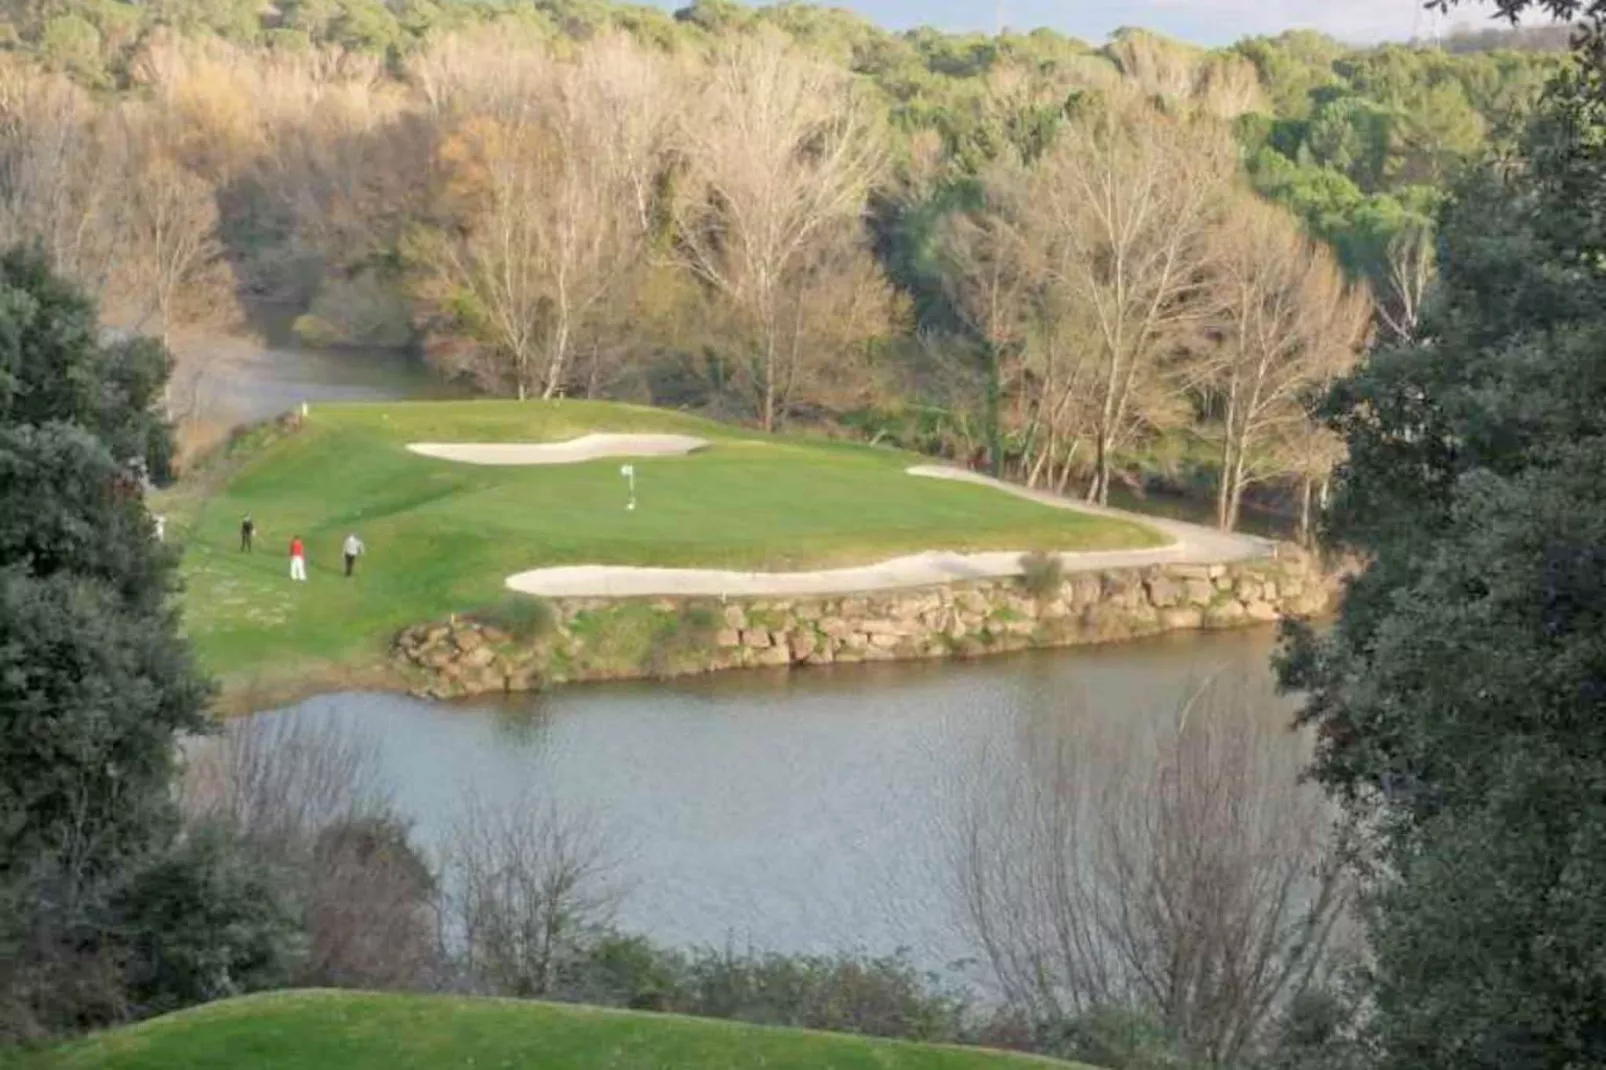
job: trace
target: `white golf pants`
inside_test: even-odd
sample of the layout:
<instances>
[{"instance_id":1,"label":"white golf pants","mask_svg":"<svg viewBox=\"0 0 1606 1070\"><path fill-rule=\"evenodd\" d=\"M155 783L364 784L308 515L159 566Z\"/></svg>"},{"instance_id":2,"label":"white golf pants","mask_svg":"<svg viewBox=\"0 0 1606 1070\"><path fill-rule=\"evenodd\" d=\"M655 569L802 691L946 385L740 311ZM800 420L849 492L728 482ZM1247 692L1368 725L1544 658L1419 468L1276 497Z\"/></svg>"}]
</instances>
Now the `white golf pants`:
<instances>
[{"instance_id":1,"label":"white golf pants","mask_svg":"<svg viewBox=\"0 0 1606 1070\"><path fill-rule=\"evenodd\" d=\"M303 556L296 555L291 557L290 568L290 576L292 580L305 582L307 578L305 561Z\"/></svg>"}]
</instances>

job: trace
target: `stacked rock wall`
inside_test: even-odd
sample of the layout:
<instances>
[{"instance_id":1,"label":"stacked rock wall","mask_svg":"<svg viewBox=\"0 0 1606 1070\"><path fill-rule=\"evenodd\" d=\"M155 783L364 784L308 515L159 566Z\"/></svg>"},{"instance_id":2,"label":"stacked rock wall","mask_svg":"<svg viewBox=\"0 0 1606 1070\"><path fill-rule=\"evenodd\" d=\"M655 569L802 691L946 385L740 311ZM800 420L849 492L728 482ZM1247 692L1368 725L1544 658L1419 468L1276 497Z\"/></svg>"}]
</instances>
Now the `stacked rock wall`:
<instances>
[{"instance_id":1,"label":"stacked rock wall","mask_svg":"<svg viewBox=\"0 0 1606 1070\"><path fill-rule=\"evenodd\" d=\"M837 597L713 599L554 599L546 634L519 640L498 627L466 617L406 629L395 642L394 659L416 693L440 698L529 689L571 681L678 676L736 669L978 656L1029 649L1114 642L1179 630L1224 629L1274 621L1284 616L1317 617L1330 610L1339 580L1298 548L1282 547L1274 558L1220 565L1171 565L1066 574L1053 589L1032 594L1020 580L993 580Z\"/></svg>"}]
</instances>

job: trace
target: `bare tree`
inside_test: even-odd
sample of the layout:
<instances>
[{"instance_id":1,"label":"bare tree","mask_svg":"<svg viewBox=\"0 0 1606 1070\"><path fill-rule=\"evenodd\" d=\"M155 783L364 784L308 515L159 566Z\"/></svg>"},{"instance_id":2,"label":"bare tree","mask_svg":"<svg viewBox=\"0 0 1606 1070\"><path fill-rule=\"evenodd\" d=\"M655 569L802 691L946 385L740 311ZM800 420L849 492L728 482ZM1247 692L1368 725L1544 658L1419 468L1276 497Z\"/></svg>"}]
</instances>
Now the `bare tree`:
<instances>
[{"instance_id":1,"label":"bare tree","mask_svg":"<svg viewBox=\"0 0 1606 1070\"><path fill-rule=\"evenodd\" d=\"M742 38L722 47L712 60L694 106L688 109L679 133L686 170L684 192L673 202L681 253L690 269L731 307L736 322L745 325L752 346L740 369L763 428L772 430L782 415L785 384L796 377L787 364L810 350L789 345L799 323L839 314L840 308L815 307L798 319L813 267L821 261L821 250L844 244L865 244L861 224L867 196L884 163L872 109L841 69L801 55L776 34Z\"/></svg>"},{"instance_id":2,"label":"bare tree","mask_svg":"<svg viewBox=\"0 0 1606 1070\"><path fill-rule=\"evenodd\" d=\"M553 805L531 796L493 804L470 794L446 851L446 897L465 972L471 984L493 993L528 998L554 994L565 966L577 958L587 940L610 921L622 893L610 847L594 820L560 813Z\"/></svg>"},{"instance_id":3,"label":"bare tree","mask_svg":"<svg viewBox=\"0 0 1606 1070\"><path fill-rule=\"evenodd\" d=\"M1297 537L1300 543L1308 547L1314 543L1316 516L1327 508L1332 476L1335 469L1344 459L1346 452L1344 440L1313 416L1288 429L1275 446L1285 471L1298 480L1300 504ZM1319 398L1325 387L1312 389L1312 400Z\"/></svg>"},{"instance_id":4,"label":"bare tree","mask_svg":"<svg viewBox=\"0 0 1606 1070\"><path fill-rule=\"evenodd\" d=\"M1199 326L1207 312L1202 299L1209 234L1236 163L1231 140L1215 124L1162 115L1141 103L1121 99L1107 108L1088 108L1076 117L1035 170L1029 198L1057 248L1049 260L1050 282L1087 323L1094 370L1090 411L1093 476L1086 497L1095 503L1107 502L1115 453L1146 420L1145 399L1163 400L1177 391L1163 389L1163 364Z\"/></svg>"},{"instance_id":5,"label":"bare tree","mask_svg":"<svg viewBox=\"0 0 1606 1070\"><path fill-rule=\"evenodd\" d=\"M227 315L220 307L232 301L232 285L217 232L218 216L214 192L206 182L188 171L147 139L130 174L125 209L127 222L119 266L119 291L133 302L138 316L133 327L142 332L154 318L159 339L167 346L175 328L201 318Z\"/></svg>"},{"instance_id":6,"label":"bare tree","mask_svg":"<svg viewBox=\"0 0 1606 1070\"><path fill-rule=\"evenodd\" d=\"M984 763L973 804L954 835L954 872L963 923L1010 1005L1036 1017L1065 1019L1102 1006L1131 1006L1158 1016L1196 1056L1224 1064L1251 1052L1280 1011L1317 977L1349 897L1330 811L1319 790L1299 781L1304 749L1278 724L1259 723L1239 699L1212 685L1180 702L1174 720L1151 738L1125 745L1097 732L1033 731L1013 761Z\"/></svg>"},{"instance_id":7,"label":"bare tree","mask_svg":"<svg viewBox=\"0 0 1606 1070\"><path fill-rule=\"evenodd\" d=\"M239 325L234 279L220 235L216 188L178 159L180 137L172 116L136 112L131 106L119 117L129 146L121 203L116 264L108 280L103 312L112 322L143 334L153 328L174 361L164 393L165 414L175 423L186 424L203 418L207 383L239 358L243 349L213 337L227 334ZM177 344L183 334L187 344Z\"/></svg>"},{"instance_id":8,"label":"bare tree","mask_svg":"<svg viewBox=\"0 0 1606 1070\"><path fill-rule=\"evenodd\" d=\"M1417 219L1405 225L1391 238L1387 251L1386 299L1378 303L1379 316L1397 343L1405 344L1416 340L1424 304L1436 275L1436 247L1431 222Z\"/></svg>"},{"instance_id":9,"label":"bare tree","mask_svg":"<svg viewBox=\"0 0 1606 1070\"><path fill-rule=\"evenodd\" d=\"M180 805L189 820L224 820L256 842L286 854L309 852L323 830L338 823L388 814L390 800L381 785L377 751L373 744L329 721L307 714L288 712L229 721L217 734L189 743L180 791Z\"/></svg>"},{"instance_id":10,"label":"bare tree","mask_svg":"<svg viewBox=\"0 0 1606 1070\"><path fill-rule=\"evenodd\" d=\"M523 56L541 72L527 95L513 95L509 86L486 86L468 81L457 110L465 117L442 150L458 234L444 233L418 247L449 302L468 310L467 320L496 350L518 396L553 396L563 388L577 344L592 324L599 305L612 295L643 251L651 221L671 102L671 81L664 63L624 39L610 37L588 44L573 62L559 63L537 53Z\"/></svg>"},{"instance_id":11,"label":"bare tree","mask_svg":"<svg viewBox=\"0 0 1606 1070\"><path fill-rule=\"evenodd\" d=\"M98 296L104 288L119 234L118 184L127 143L104 119L101 111L87 94L60 76L45 75L16 63L0 63L0 242L38 244L55 268Z\"/></svg>"},{"instance_id":12,"label":"bare tree","mask_svg":"<svg viewBox=\"0 0 1606 1070\"><path fill-rule=\"evenodd\" d=\"M1207 386L1218 402L1222 427L1221 471L1218 488L1217 523L1224 530L1236 529L1243 494L1249 485L1280 466L1271 444L1307 418L1305 403L1312 389L1350 367L1366 341L1372 317L1371 303L1364 291L1351 286L1330 251L1307 238L1296 220L1285 211L1247 193L1238 199L1216 234L1217 250L1212 262L1222 331Z\"/></svg>"},{"instance_id":13,"label":"bare tree","mask_svg":"<svg viewBox=\"0 0 1606 1070\"><path fill-rule=\"evenodd\" d=\"M982 348L985 366L987 445L995 470L1000 463L1001 416L1000 401L1010 365L1020 360L1031 335L1034 310L1043 279L1041 233L1033 231L1027 173L1021 162L1006 156L982 174L983 201L975 210L946 217L936 245L943 268L943 284L949 303Z\"/></svg>"}]
</instances>

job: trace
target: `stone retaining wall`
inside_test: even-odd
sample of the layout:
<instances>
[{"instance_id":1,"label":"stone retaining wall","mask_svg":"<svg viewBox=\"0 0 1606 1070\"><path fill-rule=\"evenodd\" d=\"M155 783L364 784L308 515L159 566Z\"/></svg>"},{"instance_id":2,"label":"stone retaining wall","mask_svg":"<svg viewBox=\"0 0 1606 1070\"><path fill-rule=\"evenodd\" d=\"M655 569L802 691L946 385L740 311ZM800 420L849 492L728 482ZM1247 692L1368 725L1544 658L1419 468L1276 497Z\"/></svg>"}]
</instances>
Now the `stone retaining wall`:
<instances>
[{"instance_id":1,"label":"stone retaining wall","mask_svg":"<svg viewBox=\"0 0 1606 1070\"><path fill-rule=\"evenodd\" d=\"M1020 580L993 580L839 597L712 599L552 599L547 621L523 641L497 625L467 616L406 629L397 639L392 657L415 694L438 698L534 689L563 682L677 676L745 668L782 668L876 661L982 656L1027 649L1114 642L1178 630L1221 629L1327 613L1338 591L1338 578L1296 547L1280 546L1276 557L1227 565L1172 565L1067 574L1057 588L1036 598Z\"/></svg>"}]
</instances>

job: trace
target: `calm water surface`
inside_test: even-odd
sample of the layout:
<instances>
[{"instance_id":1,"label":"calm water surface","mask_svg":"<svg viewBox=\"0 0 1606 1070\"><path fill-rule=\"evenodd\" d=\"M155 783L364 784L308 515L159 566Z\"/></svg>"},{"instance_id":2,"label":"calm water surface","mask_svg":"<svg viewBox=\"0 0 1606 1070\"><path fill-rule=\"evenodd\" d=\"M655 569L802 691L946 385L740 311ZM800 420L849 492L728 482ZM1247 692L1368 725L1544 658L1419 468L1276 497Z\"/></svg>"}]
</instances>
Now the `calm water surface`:
<instances>
[{"instance_id":1,"label":"calm water surface","mask_svg":"<svg viewBox=\"0 0 1606 1070\"><path fill-rule=\"evenodd\" d=\"M303 402L355 402L406 399L442 399L468 396L467 390L439 379L423 362L398 353L378 351L327 351L293 348L259 349L230 367L206 387L207 398L220 416L233 423L251 423L295 409Z\"/></svg>"},{"instance_id":2,"label":"calm water surface","mask_svg":"<svg viewBox=\"0 0 1606 1070\"><path fill-rule=\"evenodd\" d=\"M389 695L338 694L261 716L328 719L377 744L387 785L426 843L439 846L469 792L494 805L539 793L567 812L584 812L608 830L630 887L617 919L623 927L675 945L741 945L790 952L910 950L920 964L940 968L967 953L953 923L947 856L953 820L978 790L974 774L980 755L1031 745L1045 726L1075 741L1097 733L1139 733L1176 714L1179 700L1210 677L1232 682L1272 734L1285 732L1290 706L1272 692L1267 664L1273 633L1259 631L1176 636L1138 643L963 663L845 667L789 674L733 674L686 683L582 686L504 701L433 704Z\"/></svg>"}]
</instances>

